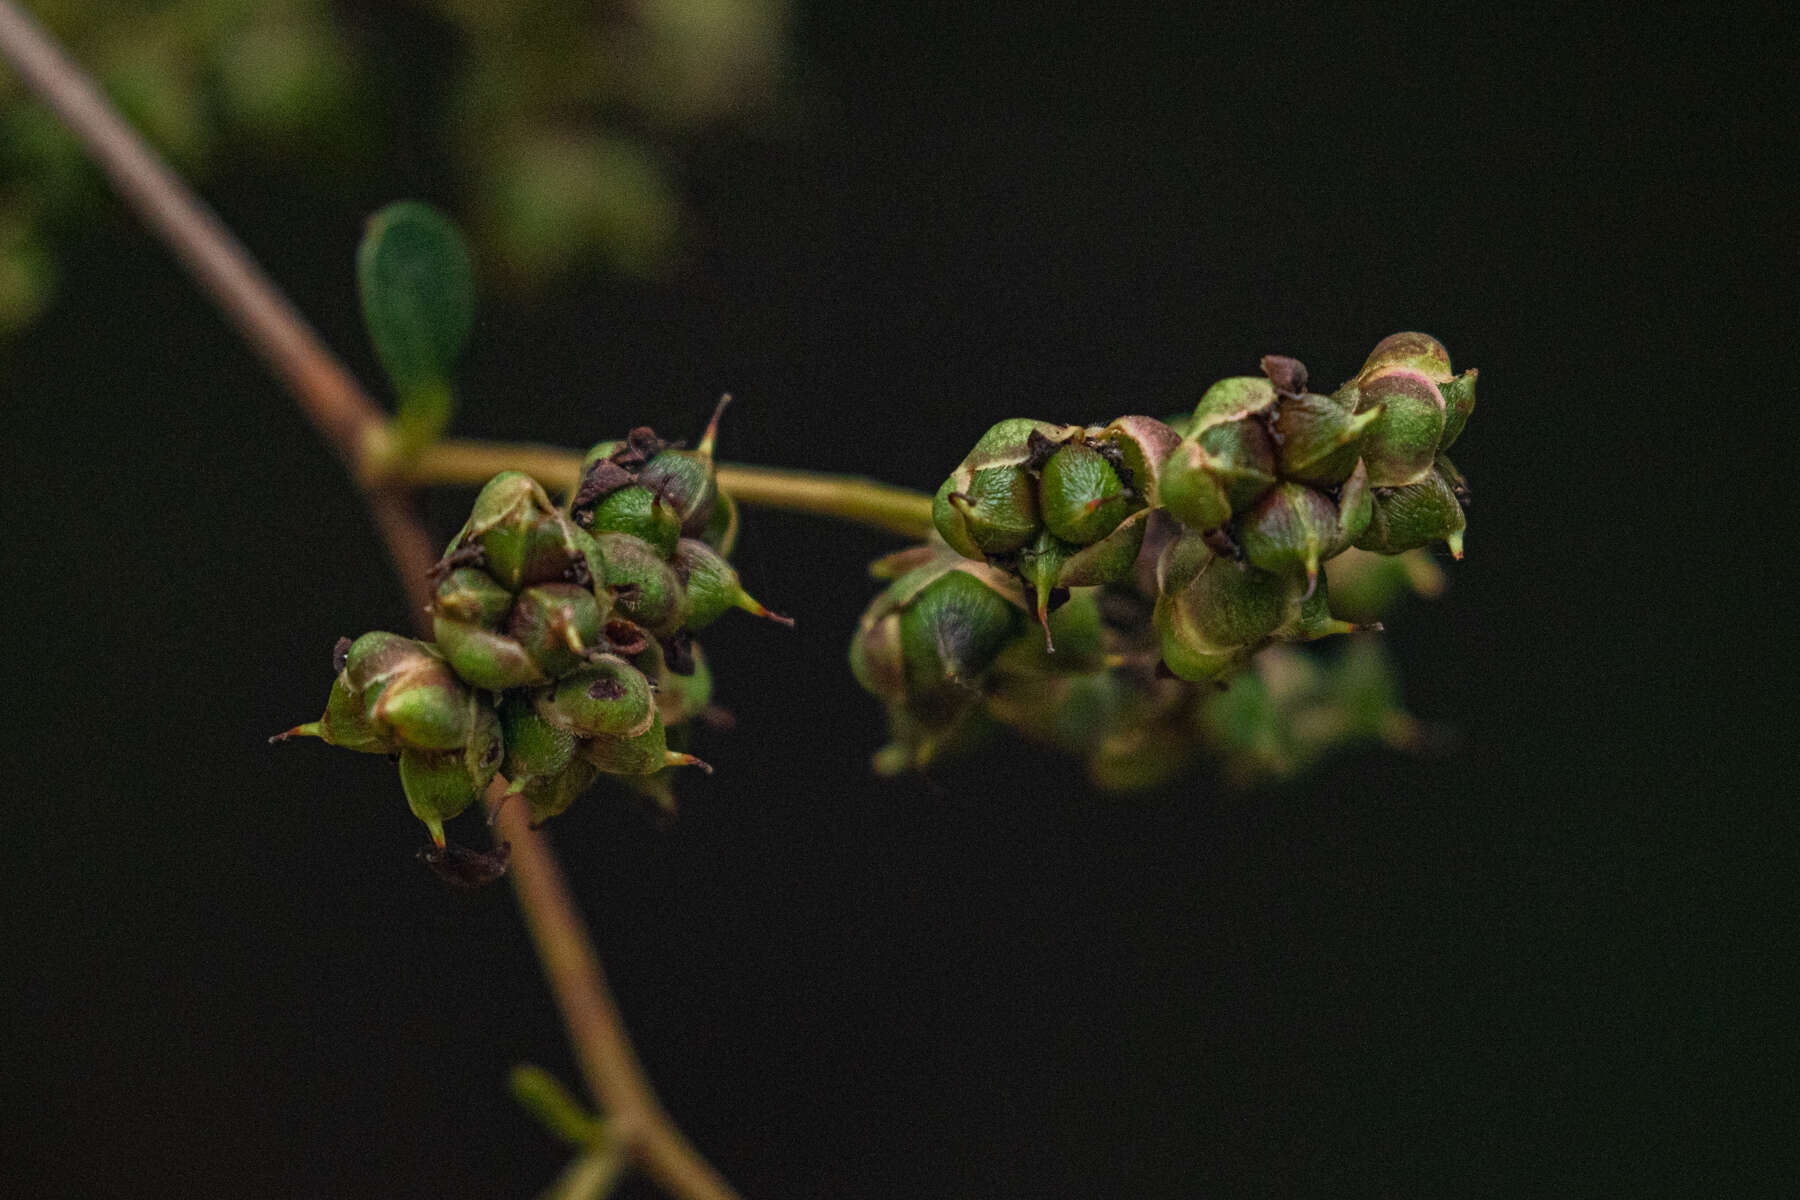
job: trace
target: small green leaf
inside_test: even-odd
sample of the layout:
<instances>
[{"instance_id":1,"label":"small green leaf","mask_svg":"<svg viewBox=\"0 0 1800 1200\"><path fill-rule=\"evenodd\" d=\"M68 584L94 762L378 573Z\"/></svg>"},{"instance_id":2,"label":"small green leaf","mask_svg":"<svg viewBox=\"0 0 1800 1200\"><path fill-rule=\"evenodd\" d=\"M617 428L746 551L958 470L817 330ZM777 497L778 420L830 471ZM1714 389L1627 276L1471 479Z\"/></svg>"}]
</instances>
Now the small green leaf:
<instances>
[{"instance_id":1,"label":"small green leaf","mask_svg":"<svg viewBox=\"0 0 1800 1200\"><path fill-rule=\"evenodd\" d=\"M370 218L357 259L360 298L370 338L400 400L397 432L410 449L434 440L449 419L451 400L450 376L471 327L474 303L472 262L466 245L455 225L431 207L415 201L403 201L385 207Z\"/></svg>"}]
</instances>

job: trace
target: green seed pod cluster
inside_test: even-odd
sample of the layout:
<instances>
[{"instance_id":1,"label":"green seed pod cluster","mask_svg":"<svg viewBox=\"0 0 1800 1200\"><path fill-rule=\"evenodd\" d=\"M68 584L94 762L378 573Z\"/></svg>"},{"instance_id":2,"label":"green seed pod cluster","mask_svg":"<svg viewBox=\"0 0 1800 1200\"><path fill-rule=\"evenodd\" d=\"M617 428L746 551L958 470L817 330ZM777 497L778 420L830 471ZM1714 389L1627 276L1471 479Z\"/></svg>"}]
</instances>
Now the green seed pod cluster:
<instances>
[{"instance_id":1,"label":"green seed pod cluster","mask_svg":"<svg viewBox=\"0 0 1800 1200\"><path fill-rule=\"evenodd\" d=\"M726 557L736 534L736 508L718 486L711 456L717 417L697 452L670 446L645 427L590 451L580 484L566 509L553 503L536 480L508 471L487 482L435 569L431 644L380 632L339 644L336 678L322 718L280 736L309 735L350 749L396 756L407 801L433 837L427 857L441 873L479 882L504 866L446 844L443 823L476 803L498 773L539 823L564 811L602 775L615 776L667 807L673 804L665 773L675 766L707 766L680 748L686 733L711 707L712 675L693 636L734 606L790 625L748 596Z\"/></svg>"},{"instance_id":2,"label":"green seed pod cluster","mask_svg":"<svg viewBox=\"0 0 1800 1200\"><path fill-rule=\"evenodd\" d=\"M1023 418L1003 421L990 428L939 489L933 504L933 525L948 546L969 559L986 562L1017 577L1048 640L1050 610L1070 588L1116 583L1129 575L1142 547L1150 511L1157 503L1158 473L1179 437L1167 425L1148 417L1127 416L1101 427L1062 426Z\"/></svg>"},{"instance_id":3,"label":"green seed pod cluster","mask_svg":"<svg viewBox=\"0 0 1800 1200\"><path fill-rule=\"evenodd\" d=\"M1322 562L1351 544L1382 553L1397 553L1442 539L1460 557L1463 488L1444 453L1460 434L1474 408L1476 371L1453 374L1443 345L1423 333L1400 333L1381 341L1356 377L1330 396L1309 393L1306 368L1295 359L1271 356L1262 360L1263 376L1227 379L1209 388L1185 426L1181 443L1163 466L1160 496L1164 507L1181 522L1265 570L1283 573L1304 569L1311 580ZM1361 491L1369 491L1366 516Z\"/></svg>"}]
</instances>

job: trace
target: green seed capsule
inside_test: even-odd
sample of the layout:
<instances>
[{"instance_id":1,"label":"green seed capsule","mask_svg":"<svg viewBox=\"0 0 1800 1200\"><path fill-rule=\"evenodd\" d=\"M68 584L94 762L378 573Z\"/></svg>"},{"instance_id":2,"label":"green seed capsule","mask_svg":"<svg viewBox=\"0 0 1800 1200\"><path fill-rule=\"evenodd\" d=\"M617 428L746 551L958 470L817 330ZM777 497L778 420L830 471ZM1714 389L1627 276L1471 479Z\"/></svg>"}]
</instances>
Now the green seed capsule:
<instances>
[{"instance_id":1,"label":"green seed capsule","mask_svg":"<svg viewBox=\"0 0 1800 1200\"><path fill-rule=\"evenodd\" d=\"M458 553L479 548L481 568L512 593L530 584L561 579L580 555L565 520L535 480L519 472L503 472L489 481L477 498L467 522L446 553L446 562L454 562Z\"/></svg>"},{"instance_id":2,"label":"green seed capsule","mask_svg":"<svg viewBox=\"0 0 1800 1200\"><path fill-rule=\"evenodd\" d=\"M1222 486L1234 510L1246 508L1277 481L1276 466L1272 441L1262 425L1254 420L1225 425L1215 425L1200 431L1195 438L1208 455L1211 471Z\"/></svg>"},{"instance_id":3,"label":"green seed capsule","mask_svg":"<svg viewBox=\"0 0 1800 1200\"><path fill-rule=\"evenodd\" d=\"M1271 573L1210 555L1198 535L1188 534L1166 547L1159 568L1160 587L1153 620L1160 639L1163 661L1176 676L1194 682L1216 679L1237 669L1280 626L1299 593L1299 586Z\"/></svg>"},{"instance_id":4,"label":"green seed capsule","mask_svg":"<svg viewBox=\"0 0 1800 1200\"><path fill-rule=\"evenodd\" d=\"M656 674L657 685L655 696L658 713L665 727L671 730L700 716L711 705L713 678L707 660L697 643L688 647L693 669L686 674L679 674L664 667Z\"/></svg>"},{"instance_id":5,"label":"green seed capsule","mask_svg":"<svg viewBox=\"0 0 1800 1200\"><path fill-rule=\"evenodd\" d=\"M1447 543L1453 556L1460 559L1466 519L1452 487L1439 472L1433 471L1417 484L1375 491L1371 523L1354 544L1359 548L1383 554L1396 554L1442 540Z\"/></svg>"},{"instance_id":6,"label":"green seed capsule","mask_svg":"<svg viewBox=\"0 0 1800 1200\"><path fill-rule=\"evenodd\" d=\"M359 752L391 754L399 752L400 746L390 734L380 729L370 720L360 692L349 684L346 670L341 665L333 682L324 714L316 721L298 725L271 738L271 742L284 741L294 737L317 737L329 744ZM350 639L341 639L335 658L341 662L350 643Z\"/></svg>"},{"instance_id":7,"label":"green seed capsule","mask_svg":"<svg viewBox=\"0 0 1800 1200\"><path fill-rule=\"evenodd\" d=\"M952 680L970 680L986 669L1004 646L1020 630L1022 613L985 578L961 569L945 570L910 598L900 610L900 642L908 689L922 693Z\"/></svg>"},{"instance_id":8,"label":"green seed capsule","mask_svg":"<svg viewBox=\"0 0 1800 1200\"><path fill-rule=\"evenodd\" d=\"M1359 412L1382 410L1379 417L1364 433L1361 449L1372 487L1397 487L1417 483L1429 474L1446 427L1446 406L1436 384L1424 372L1396 366L1360 380Z\"/></svg>"},{"instance_id":9,"label":"green seed capsule","mask_svg":"<svg viewBox=\"0 0 1800 1200\"><path fill-rule=\"evenodd\" d=\"M655 714L655 703L648 680L635 666L616 656L606 655L572 672L552 687L536 694L536 711L548 722L582 736L617 735L633 736L648 728Z\"/></svg>"},{"instance_id":10,"label":"green seed capsule","mask_svg":"<svg viewBox=\"0 0 1800 1200\"><path fill-rule=\"evenodd\" d=\"M697 536L723 556L729 558L734 549L738 534L738 513L735 501L723 492L718 492L701 532Z\"/></svg>"},{"instance_id":11,"label":"green seed capsule","mask_svg":"<svg viewBox=\"0 0 1800 1200\"><path fill-rule=\"evenodd\" d=\"M401 783L409 805L416 817L426 824L438 849L445 847L443 822L455 817L479 800L499 768L504 753L499 720L493 709L483 703L474 721L467 744L455 750L431 751L409 747L401 751L399 766Z\"/></svg>"},{"instance_id":12,"label":"green seed capsule","mask_svg":"<svg viewBox=\"0 0 1800 1200\"><path fill-rule=\"evenodd\" d=\"M534 826L566 810L598 777L598 769L578 754L579 737L541 718L530 698L516 696L507 698L499 708L505 744L505 758L501 769L510 782L510 793L522 796L530 807Z\"/></svg>"},{"instance_id":13,"label":"green seed capsule","mask_svg":"<svg viewBox=\"0 0 1800 1200\"><path fill-rule=\"evenodd\" d=\"M1283 483L1273 488L1234 524L1237 541L1251 565L1276 575L1305 574L1308 596L1316 584L1322 559L1336 537L1337 509L1330 499L1315 489L1301 484Z\"/></svg>"},{"instance_id":14,"label":"green seed capsule","mask_svg":"<svg viewBox=\"0 0 1800 1200\"><path fill-rule=\"evenodd\" d=\"M546 678L559 678L582 663L602 641L606 614L590 589L569 583L540 584L522 591L507 623L507 632Z\"/></svg>"},{"instance_id":15,"label":"green seed capsule","mask_svg":"<svg viewBox=\"0 0 1800 1200\"><path fill-rule=\"evenodd\" d=\"M1130 511L1133 502L1112 463L1088 445L1072 442L1055 451L1043 465L1039 486L1039 501L1043 522L1056 537L1078 546L1090 545L1114 530Z\"/></svg>"},{"instance_id":16,"label":"green seed capsule","mask_svg":"<svg viewBox=\"0 0 1800 1200\"><path fill-rule=\"evenodd\" d=\"M904 699L906 692L906 677L899 610L883 608L880 598L864 614L850 645L849 661L853 675L864 690L885 701L896 703Z\"/></svg>"},{"instance_id":17,"label":"green seed capsule","mask_svg":"<svg viewBox=\"0 0 1800 1200\"><path fill-rule=\"evenodd\" d=\"M1035 487L1028 471L1021 464L975 470L964 484L958 484L955 475L945 481L934 501L934 523L946 540L961 551L974 548L973 558L1010 553L1027 544L1041 526Z\"/></svg>"},{"instance_id":18,"label":"green seed capsule","mask_svg":"<svg viewBox=\"0 0 1800 1200\"><path fill-rule=\"evenodd\" d=\"M1041 527L1036 482L1030 465L1041 441L1061 443L1081 434L1079 429L1016 417L993 425L941 486L933 502L933 524L947 543L965 557L977 559L1014 552L1029 544Z\"/></svg>"},{"instance_id":19,"label":"green seed capsule","mask_svg":"<svg viewBox=\"0 0 1800 1200\"><path fill-rule=\"evenodd\" d=\"M1221 481L1221 471L1197 441L1189 439L1179 443L1162 467L1159 496L1162 506L1181 524L1199 533L1222 527L1231 518L1231 506Z\"/></svg>"},{"instance_id":20,"label":"green seed capsule","mask_svg":"<svg viewBox=\"0 0 1800 1200\"><path fill-rule=\"evenodd\" d=\"M363 635L347 650L344 676L349 688L361 697L369 725L403 745L430 750L449 750L466 744L474 729L479 700L432 647L397 635L377 632Z\"/></svg>"},{"instance_id":21,"label":"green seed capsule","mask_svg":"<svg viewBox=\"0 0 1800 1200\"><path fill-rule=\"evenodd\" d=\"M634 536L647 543L665 558L672 554L680 536L682 523L680 515L651 489L640 484L631 484L612 492L603 499L595 510L589 528L596 536L610 533Z\"/></svg>"},{"instance_id":22,"label":"green seed capsule","mask_svg":"<svg viewBox=\"0 0 1800 1200\"><path fill-rule=\"evenodd\" d=\"M769 611L744 591L737 573L724 558L704 542L697 539L685 538L678 543L672 562L677 575L683 580L684 604L680 620L681 627L690 632L698 632L714 622L728 609L735 607L757 616L773 620L792 627L792 620Z\"/></svg>"},{"instance_id":23,"label":"green seed capsule","mask_svg":"<svg viewBox=\"0 0 1800 1200\"><path fill-rule=\"evenodd\" d=\"M1440 453L1450 447L1460 435L1474 409L1478 371L1472 368L1461 375L1439 385L1445 404L1446 416L1444 432L1439 444Z\"/></svg>"},{"instance_id":24,"label":"green seed capsule","mask_svg":"<svg viewBox=\"0 0 1800 1200\"><path fill-rule=\"evenodd\" d=\"M1409 331L1390 335L1377 344L1358 374L1359 382L1391 369L1418 371L1434 382L1444 382L1452 378L1450 357L1444 346L1434 338L1422 333Z\"/></svg>"},{"instance_id":25,"label":"green seed capsule","mask_svg":"<svg viewBox=\"0 0 1800 1200\"><path fill-rule=\"evenodd\" d=\"M704 529L716 497L716 486L711 456L689 451L665 450L647 463L639 476L639 484L657 495L665 507L675 515L682 536L694 536Z\"/></svg>"},{"instance_id":26,"label":"green seed capsule","mask_svg":"<svg viewBox=\"0 0 1800 1200\"><path fill-rule=\"evenodd\" d=\"M1358 460L1361 439L1365 431L1381 417L1382 410L1376 406L1363 413L1349 413L1332 397L1305 393L1282 398L1271 427L1277 439L1276 457L1277 471L1287 480L1319 487L1333 487L1346 480Z\"/></svg>"},{"instance_id":27,"label":"green seed capsule","mask_svg":"<svg viewBox=\"0 0 1800 1200\"><path fill-rule=\"evenodd\" d=\"M1089 444L1099 447L1113 462L1120 479L1145 503L1155 506L1159 504L1161 468L1181 439L1181 434L1164 422L1146 416L1128 415L1114 420L1104 427L1087 431Z\"/></svg>"},{"instance_id":28,"label":"green seed capsule","mask_svg":"<svg viewBox=\"0 0 1800 1200\"><path fill-rule=\"evenodd\" d=\"M603 773L628 776L650 775L672 766L694 765L710 774L711 768L693 755L673 751L668 748L665 727L652 709L652 722L641 732L626 736L601 736L583 740L579 753Z\"/></svg>"},{"instance_id":29,"label":"green seed capsule","mask_svg":"<svg viewBox=\"0 0 1800 1200\"><path fill-rule=\"evenodd\" d=\"M672 567L658 551L643 540L628 534L604 533L595 536L605 565L604 587L610 595L615 613L659 637L673 633L680 625L683 597L681 584Z\"/></svg>"},{"instance_id":30,"label":"green seed capsule","mask_svg":"<svg viewBox=\"0 0 1800 1200\"><path fill-rule=\"evenodd\" d=\"M513 609L515 597L482 569L462 568L451 571L438 585L433 606L433 635L438 648L461 679L473 686L495 691L547 682L549 677L534 663L525 649L499 629Z\"/></svg>"}]
</instances>

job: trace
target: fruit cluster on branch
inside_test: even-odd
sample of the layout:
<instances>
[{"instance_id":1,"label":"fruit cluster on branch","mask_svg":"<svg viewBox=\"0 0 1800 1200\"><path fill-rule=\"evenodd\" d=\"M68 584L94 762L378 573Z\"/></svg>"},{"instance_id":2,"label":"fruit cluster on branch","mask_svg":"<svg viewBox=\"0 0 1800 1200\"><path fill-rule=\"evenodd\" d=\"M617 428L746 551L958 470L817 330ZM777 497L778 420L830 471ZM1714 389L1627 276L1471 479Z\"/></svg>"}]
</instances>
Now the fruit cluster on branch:
<instances>
[{"instance_id":1,"label":"fruit cluster on branch","mask_svg":"<svg viewBox=\"0 0 1800 1200\"><path fill-rule=\"evenodd\" d=\"M1476 371L1454 374L1444 346L1422 333L1400 333L1381 341L1356 376L1330 395L1311 393L1305 366L1290 357L1266 356L1260 376L1226 379L1207 389L1191 415L1167 421L1134 415L1087 427L1013 418L994 425L944 482L933 501L936 540L876 563L875 574L892 582L864 614L850 657L861 684L887 704L894 741L875 758L880 770L917 769L996 724L1082 754L1096 782L1118 788L1153 783L1185 764L1205 743L1232 742L1211 704L1217 688L1268 647L1374 627L1380 605L1361 604L1350 621L1333 611L1324 564L1356 548L1361 575L1372 580L1373 556L1395 556L1441 541L1460 559L1467 488L1444 452L1460 435L1474 406ZM1359 691L1387 707L1333 725L1336 729L1409 728L1384 686Z\"/></svg>"},{"instance_id":2,"label":"fruit cluster on branch","mask_svg":"<svg viewBox=\"0 0 1800 1200\"><path fill-rule=\"evenodd\" d=\"M696 450L667 444L646 427L593 447L586 456L579 486L561 507L529 475L505 471L488 481L436 567L431 643L378 631L338 644L335 681L323 717L279 736L309 735L349 749L395 756L408 804L432 836L426 859L447 873L481 881L503 869L504 859L446 847L444 823L476 803L499 773L539 823L562 812L603 774L618 777L667 808L674 803L667 772L678 765L706 766L680 747L693 722L710 711L711 676L695 635L734 607L789 624L747 595L728 560L737 532L736 506L717 486L713 455L718 415Z\"/></svg>"}]
</instances>

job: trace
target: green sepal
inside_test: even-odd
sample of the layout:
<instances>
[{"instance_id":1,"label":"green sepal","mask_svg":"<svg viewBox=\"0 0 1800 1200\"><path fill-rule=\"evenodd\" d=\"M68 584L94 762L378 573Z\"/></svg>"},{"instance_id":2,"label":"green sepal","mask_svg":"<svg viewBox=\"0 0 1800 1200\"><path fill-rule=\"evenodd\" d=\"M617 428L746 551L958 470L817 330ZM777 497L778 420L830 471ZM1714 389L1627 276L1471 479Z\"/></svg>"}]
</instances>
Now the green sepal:
<instances>
[{"instance_id":1,"label":"green sepal","mask_svg":"<svg viewBox=\"0 0 1800 1200\"><path fill-rule=\"evenodd\" d=\"M1143 503L1153 506L1159 505L1162 466L1181 439L1181 434L1166 423L1147 416L1129 415L1115 419L1103 428L1087 430L1090 443L1106 443L1117 451L1123 471L1130 478L1124 480Z\"/></svg>"},{"instance_id":2,"label":"green sepal","mask_svg":"<svg viewBox=\"0 0 1800 1200\"><path fill-rule=\"evenodd\" d=\"M735 547L739 530L738 510L735 501L727 494L722 491L716 493L710 512L698 536L720 554L729 558Z\"/></svg>"},{"instance_id":3,"label":"green sepal","mask_svg":"<svg viewBox=\"0 0 1800 1200\"><path fill-rule=\"evenodd\" d=\"M694 451L665 450L649 460L639 474L638 483L656 494L677 519L679 532L683 536L694 537L703 532L711 515L717 495L714 464L710 455Z\"/></svg>"},{"instance_id":4,"label":"green sepal","mask_svg":"<svg viewBox=\"0 0 1800 1200\"><path fill-rule=\"evenodd\" d=\"M1337 511L1330 499L1317 490L1303 484L1284 482L1273 488L1234 524L1237 542L1251 566L1278 575L1305 575L1309 592L1317 581L1320 563L1337 535Z\"/></svg>"},{"instance_id":5,"label":"green sepal","mask_svg":"<svg viewBox=\"0 0 1800 1200\"><path fill-rule=\"evenodd\" d=\"M496 691L548 682L548 678L516 641L499 630L514 607L515 597L483 570L460 567L446 575L437 588L433 606L433 636L437 647L461 679L472 686Z\"/></svg>"},{"instance_id":6,"label":"green sepal","mask_svg":"<svg viewBox=\"0 0 1800 1200\"><path fill-rule=\"evenodd\" d=\"M1192 436L1205 453L1207 470L1221 486L1233 511L1244 511L1278 481L1273 441L1260 419L1248 418L1233 422L1219 422L1202 427Z\"/></svg>"},{"instance_id":7,"label":"green sepal","mask_svg":"<svg viewBox=\"0 0 1800 1200\"><path fill-rule=\"evenodd\" d=\"M364 319L373 346L400 399L396 432L406 449L416 449L436 440L449 420L452 403L451 377L471 327L474 305L473 268L467 247L455 226L430 206L405 200L383 208L369 219L357 256L358 285Z\"/></svg>"},{"instance_id":8,"label":"green sepal","mask_svg":"<svg viewBox=\"0 0 1800 1200\"><path fill-rule=\"evenodd\" d=\"M537 665L525 648L510 636L466 622L451 620L440 615L433 618L433 633L436 643L458 676L471 686L495 692L547 683L551 677Z\"/></svg>"},{"instance_id":9,"label":"green sepal","mask_svg":"<svg viewBox=\"0 0 1800 1200\"><path fill-rule=\"evenodd\" d=\"M1382 411L1364 433L1360 447L1372 487L1397 487L1417 483L1429 474L1446 427L1446 405L1436 383L1422 371L1396 366L1359 380L1359 412Z\"/></svg>"},{"instance_id":10,"label":"green sepal","mask_svg":"<svg viewBox=\"0 0 1800 1200\"><path fill-rule=\"evenodd\" d=\"M1090 545L1075 549L1066 558L1056 579L1057 586L1072 587L1095 586L1122 582L1130 576L1142 547L1151 509L1140 509L1129 516L1104 538Z\"/></svg>"},{"instance_id":11,"label":"green sepal","mask_svg":"<svg viewBox=\"0 0 1800 1200\"><path fill-rule=\"evenodd\" d=\"M548 722L582 736L634 736L648 728L656 716L656 705L650 684L642 672L626 660L613 655L603 655L579 668L534 696L536 712Z\"/></svg>"},{"instance_id":12,"label":"green sepal","mask_svg":"<svg viewBox=\"0 0 1800 1200\"><path fill-rule=\"evenodd\" d=\"M579 736L548 721L539 714L531 698L519 695L507 697L499 707L505 743L505 755L502 770L510 782L510 792L522 796L530 807L534 826L564 811L598 778L599 770L578 754Z\"/></svg>"}]
</instances>

